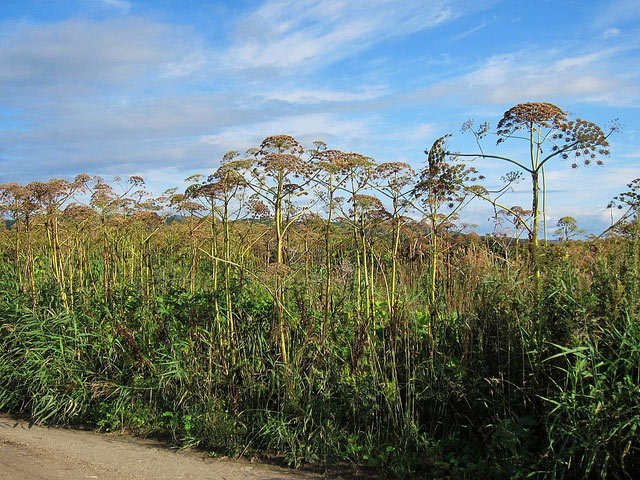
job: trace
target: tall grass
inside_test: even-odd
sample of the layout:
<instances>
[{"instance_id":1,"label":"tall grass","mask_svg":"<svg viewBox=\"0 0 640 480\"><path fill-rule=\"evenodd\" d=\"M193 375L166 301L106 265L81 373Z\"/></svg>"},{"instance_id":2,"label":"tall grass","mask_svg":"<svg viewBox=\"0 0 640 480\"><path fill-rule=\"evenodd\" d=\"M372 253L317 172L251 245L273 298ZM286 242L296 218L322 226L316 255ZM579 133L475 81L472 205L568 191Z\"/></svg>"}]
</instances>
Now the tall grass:
<instances>
[{"instance_id":1,"label":"tall grass","mask_svg":"<svg viewBox=\"0 0 640 480\"><path fill-rule=\"evenodd\" d=\"M242 220L220 219L214 197L207 213L171 222L160 217L149 204L115 208L124 199L109 193L111 202L57 214L55 262L44 219L33 213L29 237L17 226L0 234L0 409L26 413L36 422L85 423L107 430L125 429L165 436L180 445L196 445L223 454L268 453L294 466L343 460L405 475L440 478L577 478L590 477L633 478L639 469L640 345L637 236L615 235L591 242L563 242L538 247L539 284L522 245L457 233L443 222L430 226L402 215L400 208L386 215L384 205L362 195L333 208L347 215L329 224L295 210L294 205L280 206L281 225L291 225L280 232L257 203L247 207ZM154 204L188 200L165 197Z\"/></svg>"}]
</instances>

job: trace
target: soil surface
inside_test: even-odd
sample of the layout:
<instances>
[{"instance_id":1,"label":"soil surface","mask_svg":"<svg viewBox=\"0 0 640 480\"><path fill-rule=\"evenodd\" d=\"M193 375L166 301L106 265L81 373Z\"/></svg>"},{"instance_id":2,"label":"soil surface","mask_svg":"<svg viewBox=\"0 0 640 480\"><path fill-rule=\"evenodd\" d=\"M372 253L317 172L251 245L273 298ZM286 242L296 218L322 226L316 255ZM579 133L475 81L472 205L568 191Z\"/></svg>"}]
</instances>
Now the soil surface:
<instances>
[{"instance_id":1,"label":"soil surface","mask_svg":"<svg viewBox=\"0 0 640 480\"><path fill-rule=\"evenodd\" d=\"M78 480L83 479L118 480L204 479L227 480L285 480L322 478L316 475L284 469L269 465L240 460L213 458L206 453L192 450L176 451L159 442L118 434L106 434L55 427L32 425L23 420L0 414L0 480L32 480L57 479Z\"/></svg>"}]
</instances>

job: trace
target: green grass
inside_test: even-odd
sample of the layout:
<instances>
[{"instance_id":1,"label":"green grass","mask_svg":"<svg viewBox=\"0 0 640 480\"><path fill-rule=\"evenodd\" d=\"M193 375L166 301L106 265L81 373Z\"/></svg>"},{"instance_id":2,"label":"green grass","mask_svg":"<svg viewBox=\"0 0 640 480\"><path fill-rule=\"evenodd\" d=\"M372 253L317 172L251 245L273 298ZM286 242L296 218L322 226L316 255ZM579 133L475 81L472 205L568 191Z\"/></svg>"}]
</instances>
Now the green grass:
<instances>
[{"instance_id":1,"label":"green grass","mask_svg":"<svg viewBox=\"0 0 640 480\"><path fill-rule=\"evenodd\" d=\"M46 243L33 237L35 297L23 274L21 286L12 260L0 266L0 410L25 413L38 423L88 424L105 431L124 429L163 437L180 446L195 445L225 455L269 454L292 466L346 461L396 475L432 478L631 478L640 471L640 323L636 240L622 236L601 240L593 245L572 242L541 247L541 287L537 293L524 252L506 257L478 238L442 237L436 304L430 302L428 263L403 254L399 261L398 306L393 318L388 310L388 231L383 229L373 248L373 303L365 305L367 290L356 282L355 251L349 234L334 243L334 289L328 324L323 332L325 272L321 241L300 257L302 237L291 239L291 271L285 279L284 306L288 362L281 357L271 279L260 275L270 243L258 223L236 226L239 245L242 228L256 229L249 249L237 247L247 268L234 268L227 296L221 267L215 284L212 275L214 264L204 253L197 263L194 288L186 281L193 263L183 223L174 221L143 248L121 235L110 247L106 290L104 284L104 245L97 239L89 244L82 283L77 278L76 251L66 251L66 265L76 278L66 307L58 283L51 281ZM3 258L11 259L14 231L5 231ZM225 315L228 298L233 303L234 334ZM207 249L210 237L197 240ZM25 268L26 254L19 258Z\"/></svg>"}]
</instances>

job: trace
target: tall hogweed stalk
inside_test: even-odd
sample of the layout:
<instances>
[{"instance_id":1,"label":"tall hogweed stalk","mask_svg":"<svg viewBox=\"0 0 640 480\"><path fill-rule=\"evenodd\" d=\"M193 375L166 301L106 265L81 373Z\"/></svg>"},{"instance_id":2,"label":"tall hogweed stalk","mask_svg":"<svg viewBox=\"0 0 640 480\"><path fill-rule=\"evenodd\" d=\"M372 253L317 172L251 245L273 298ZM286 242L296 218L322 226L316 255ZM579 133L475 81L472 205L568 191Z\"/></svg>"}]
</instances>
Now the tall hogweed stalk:
<instances>
[{"instance_id":1,"label":"tall hogweed stalk","mask_svg":"<svg viewBox=\"0 0 640 480\"><path fill-rule=\"evenodd\" d=\"M637 472L638 290L637 181L614 201L629 212L605 236L576 241L566 229L558 243L536 245L534 272L517 237L527 232L533 244L537 226L533 210L504 205L518 173L505 174L505 187L493 193L476 184L482 176L449 149L443 136L426 152L426 162L417 173L408 163L377 162L363 155L328 148L320 142L308 151L292 137L278 134L245 154L229 152L212 174L189 177L186 191L168 190L160 198L148 194L141 176L112 182L80 175L75 181L0 185L0 207L6 219L0 244L0 408L26 412L38 421L89 422L103 429L132 428L144 433L159 433L185 445L198 445L232 454L268 452L293 465L344 460L407 475L460 478L521 478L536 472L552 476L608 475L623 478ZM606 155L606 135L589 123L572 122L548 104L524 104L505 113L498 138L533 140L533 163L517 160L525 173L541 173L544 162L567 155ZM460 219L468 203L479 198L492 202L498 226L491 237L465 233Z\"/></svg>"}]
</instances>

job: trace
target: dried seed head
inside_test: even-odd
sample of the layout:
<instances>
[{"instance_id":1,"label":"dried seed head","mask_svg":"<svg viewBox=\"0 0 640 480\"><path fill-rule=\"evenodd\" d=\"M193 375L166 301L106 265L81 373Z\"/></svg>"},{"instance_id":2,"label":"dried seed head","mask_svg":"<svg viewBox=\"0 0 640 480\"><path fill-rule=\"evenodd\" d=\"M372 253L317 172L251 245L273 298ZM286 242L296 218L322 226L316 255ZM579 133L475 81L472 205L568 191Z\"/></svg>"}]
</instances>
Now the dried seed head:
<instances>
[{"instance_id":1,"label":"dried seed head","mask_svg":"<svg viewBox=\"0 0 640 480\"><path fill-rule=\"evenodd\" d=\"M134 222L143 224L149 227L157 227L163 223L163 219L156 212L148 211L137 211L127 218L132 223Z\"/></svg>"},{"instance_id":2,"label":"dried seed head","mask_svg":"<svg viewBox=\"0 0 640 480\"><path fill-rule=\"evenodd\" d=\"M427 161L430 168L434 168L438 164L444 162L446 157L446 142L447 138L451 136L451 134L446 134L435 141L432 146L429 150L425 150L425 154L427 155Z\"/></svg>"},{"instance_id":3,"label":"dried seed head","mask_svg":"<svg viewBox=\"0 0 640 480\"><path fill-rule=\"evenodd\" d=\"M254 200L249 203L248 207L254 218L260 219L264 219L269 218L271 214L270 210L265 203L259 200Z\"/></svg>"},{"instance_id":4,"label":"dried seed head","mask_svg":"<svg viewBox=\"0 0 640 480\"><path fill-rule=\"evenodd\" d=\"M318 166L323 170L330 173L336 173L344 171L348 166L350 154L338 150L332 149L330 150L319 151L315 156L316 157Z\"/></svg>"},{"instance_id":5,"label":"dried seed head","mask_svg":"<svg viewBox=\"0 0 640 480\"><path fill-rule=\"evenodd\" d=\"M264 171L270 174L274 174L280 172L287 174L300 175L305 175L311 173L312 167L309 162L306 162L298 156L288 153L268 153L261 156L261 157L257 164L262 167Z\"/></svg>"},{"instance_id":6,"label":"dried seed head","mask_svg":"<svg viewBox=\"0 0 640 480\"><path fill-rule=\"evenodd\" d=\"M564 128L559 128L567 123L567 114L553 104L542 102L529 102L518 104L507 111L499 122L497 134L503 136L507 136L518 130L525 128L527 125L536 124L544 127L558 129L564 132Z\"/></svg>"},{"instance_id":7,"label":"dried seed head","mask_svg":"<svg viewBox=\"0 0 640 480\"><path fill-rule=\"evenodd\" d=\"M268 265L264 272L264 276L268 278L284 278L292 273L292 269L288 266L282 263L275 262Z\"/></svg>"},{"instance_id":8,"label":"dried seed head","mask_svg":"<svg viewBox=\"0 0 640 480\"><path fill-rule=\"evenodd\" d=\"M260 153L264 154L271 153L283 153L287 152L293 155L300 155L304 152L304 148L300 145L296 139L288 135L278 135L274 136L271 136L264 139L260 146Z\"/></svg>"},{"instance_id":9,"label":"dried seed head","mask_svg":"<svg viewBox=\"0 0 640 480\"><path fill-rule=\"evenodd\" d=\"M144 179L140 176L135 175L129 177L128 182L135 186L140 186L145 184L145 183Z\"/></svg>"},{"instance_id":10,"label":"dried seed head","mask_svg":"<svg viewBox=\"0 0 640 480\"><path fill-rule=\"evenodd\" d=\"M179 212L187 213L193 215L206 210L206 207L200 203L189 200L185 198L173 204L174 208Z\"/></svg>"},{"instance_id":11,"label":"dried seed head","mask_svg":"<svg viewBox=\"0 0 640 480\"><path fill-rule=\"evenodd\" d=\"M91 208L87 206L78 204L71 204L65 208L63 213L65 217L75 220L83 220L90 217L95 216L96 212Z\"/></svg>"},{"instance_id":12,"label":"dried seed head","mask_svg":"<svg viewBox=\"0 0 640 480\"><path fill-rule=\"evenodd\" d=\"M610 205L613 206L617 206L618 208L629 207L636 211L640 211L640 178L636 178L626 186L630 189L629 190L616 196Z\"/></svg>"},{"instance_id":13,"label":"dried seed head","mask_svg":"<svg viewBox=\"0 0 640 480\"><path fill-rule=\"evenodd\" d=\"M380 199L376 197L370 195L360 194L355 194L351 199L354 205L360 207L361 209L366 211L383 209L383 205Z\"/></svg>"},{"instance_id":14,"label":"dried seed head","mask_svg":"<svg viewBox=\"0 0 640 480\"><path fill-rule=\"evenodd\" d=\"M530 132L545 129L551 129L550 138L553 142L551 152L557 152L563 159L567 159L572 155L576 157L583 157L582 163L589 165L596 157L596 153L606 157L609 153L607 137L599 126L594 123L580 119L568 120L568 114L553 104L542 102L530 102L516 105L506 112L498 124L497 134L499 138L497 144L501 143L519 130ZM616 131L619 127L615 124L609 128L611 132ZM573 162L572 167L577 168L578 164ZM600 159L598 165L603 164Z\"/></svg>"}]
</instances>

